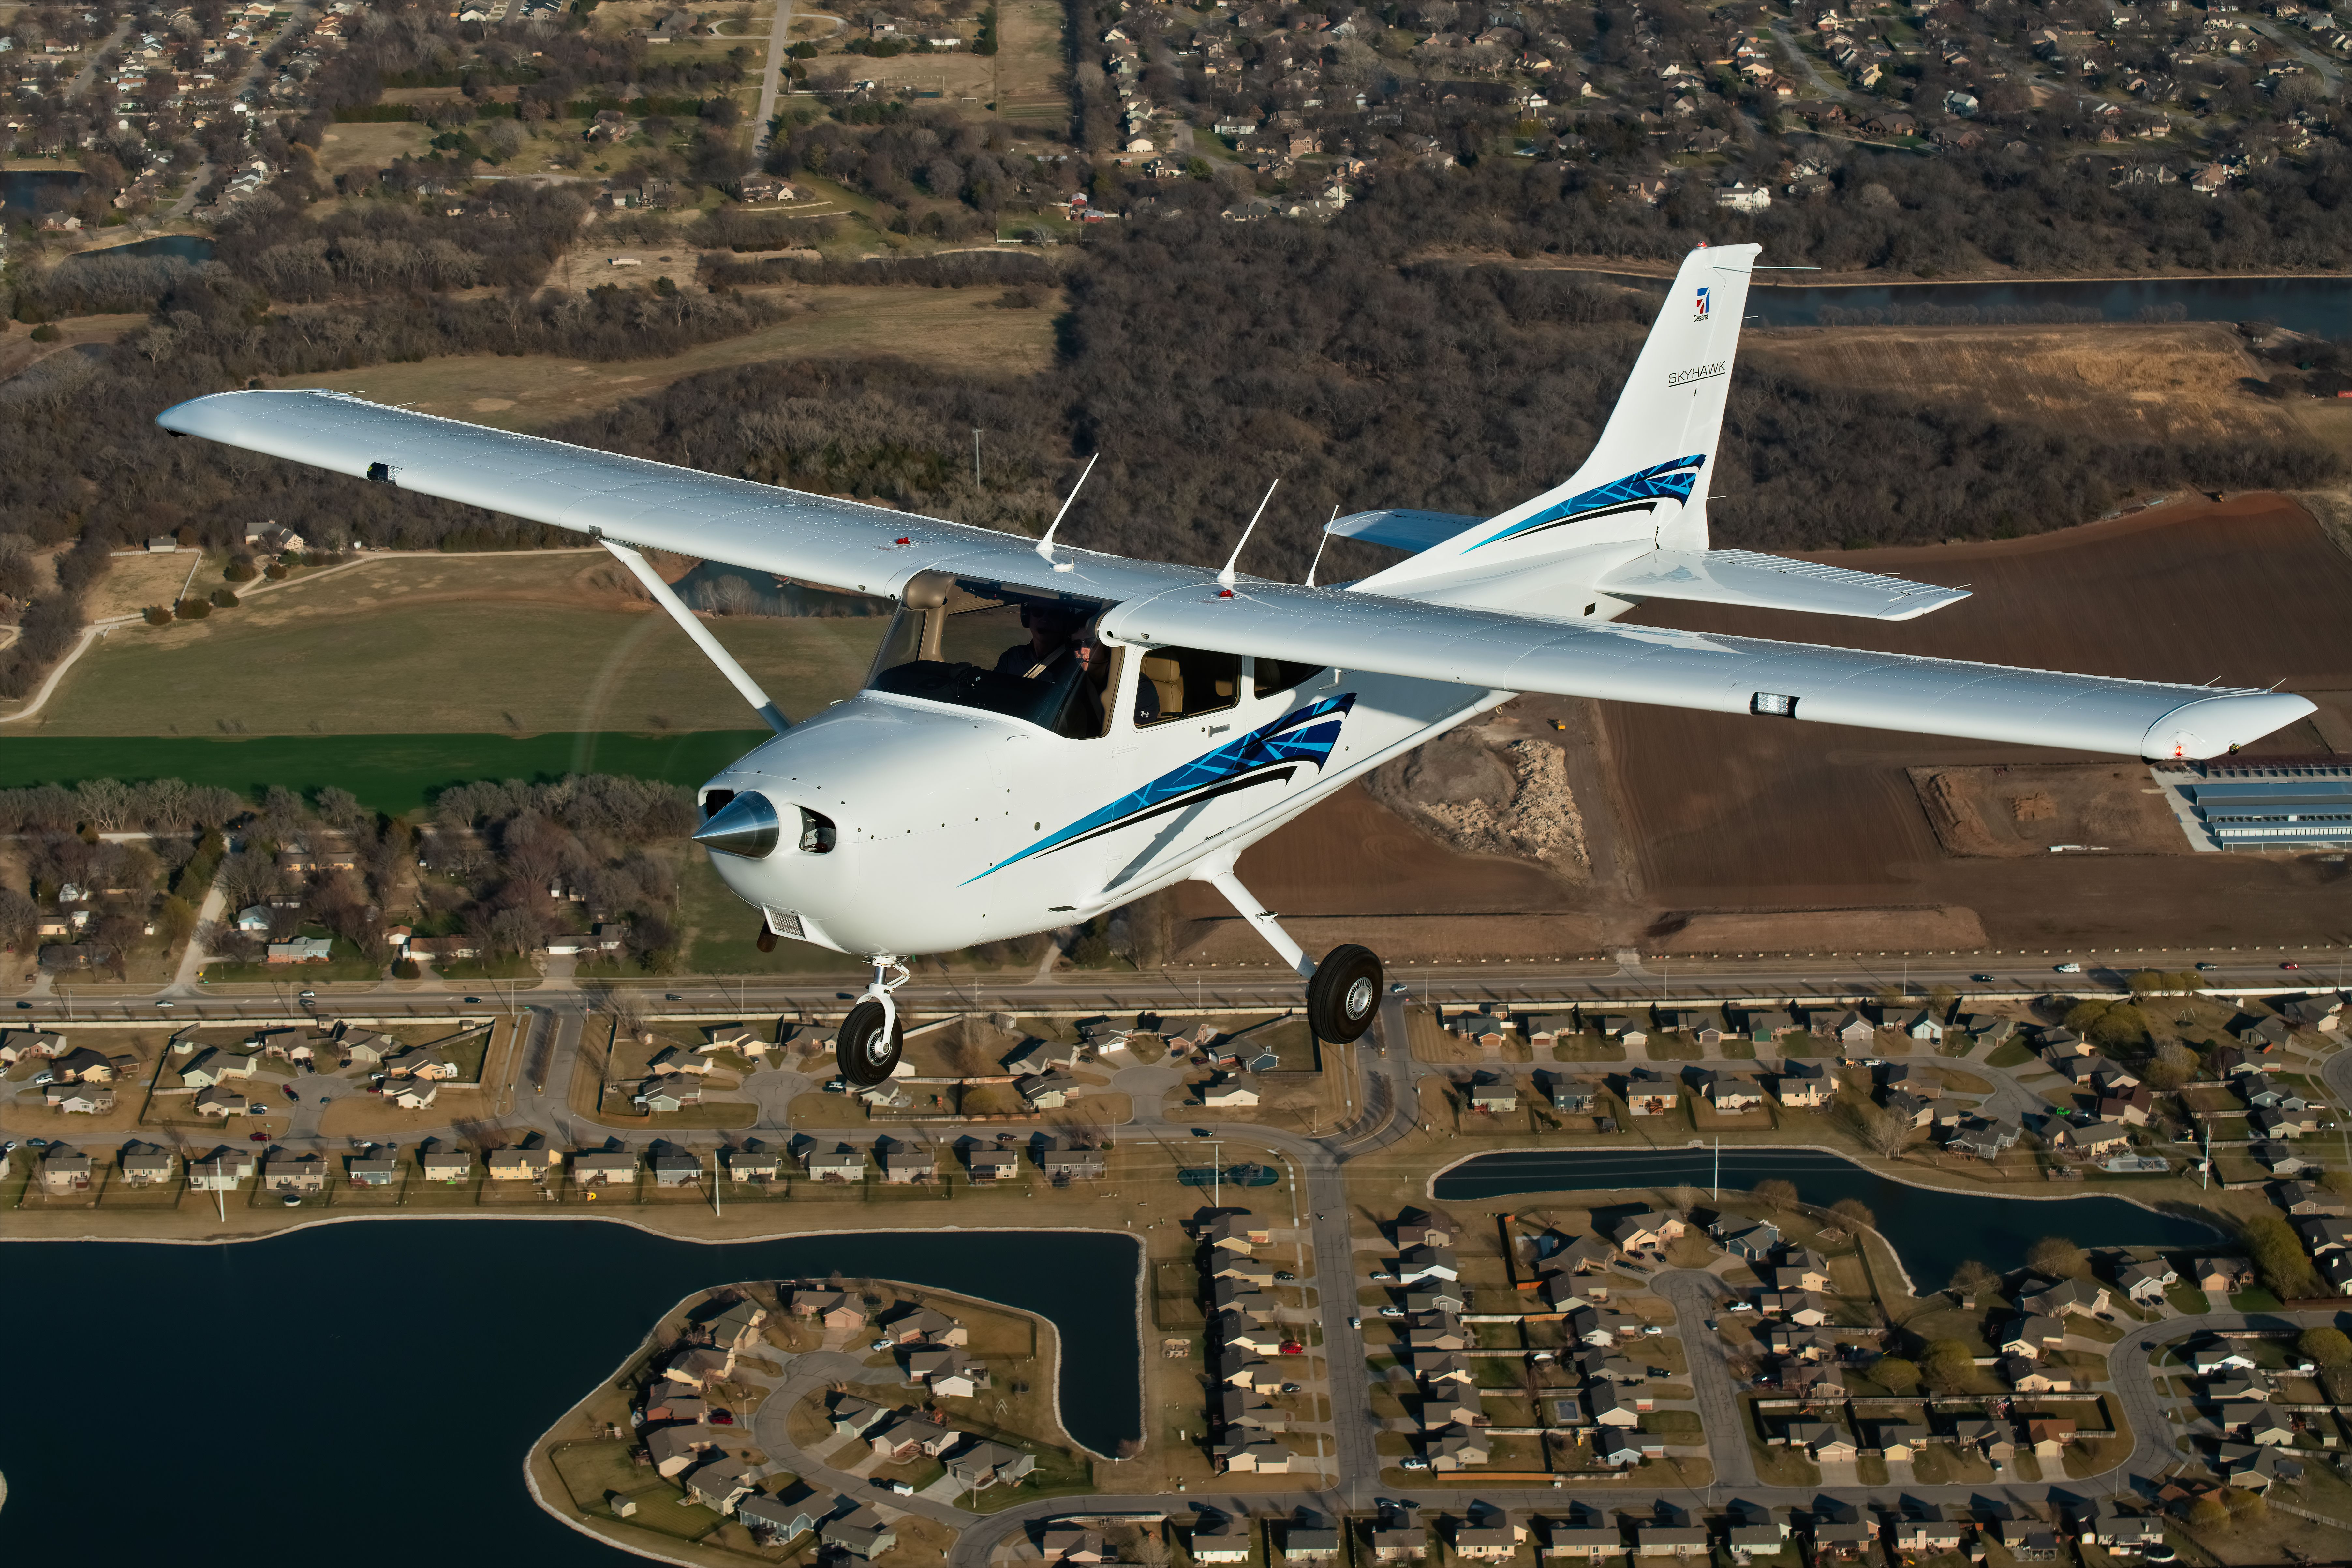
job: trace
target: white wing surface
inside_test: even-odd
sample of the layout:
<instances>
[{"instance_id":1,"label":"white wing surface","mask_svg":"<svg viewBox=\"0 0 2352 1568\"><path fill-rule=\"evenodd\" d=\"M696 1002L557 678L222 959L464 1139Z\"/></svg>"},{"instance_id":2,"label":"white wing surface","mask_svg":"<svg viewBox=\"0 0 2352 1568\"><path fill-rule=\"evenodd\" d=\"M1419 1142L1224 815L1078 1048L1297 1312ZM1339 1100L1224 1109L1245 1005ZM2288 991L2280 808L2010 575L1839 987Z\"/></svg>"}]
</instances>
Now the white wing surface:
<instances>
[{"instance_id":1,"label":"white wing surface","mask_svg":"<svg viewBox=\"0 0 2352 1568\"><path fill-rule=\"evenodd\" d=\"M866 592L894 595L916 573L939 569L1121 600L1102 623L1110 640L1200 647L1504 690L1528 690L2156 757L2216 755L2305 716L2314 705L2290 694L2157 684L1601 623L1574 624L1496 611L1244 580L1228 597L1204 570L1062 548L1074 571L1054 574L1024 538L481 427L319 391L260 390L218 394L180 404L158 417L164 428L567 529Z\"/></svg>"},{"instance_id":2,"label":"white wing surface","mask_svg":"<svg viewBox=\"0 0 2352 1568\"><path fill-rule=\"evenodd\" d=\"M1636 600L1658 598L1892 620L1907 620L1967 598L1968 592L1791 558L1740 550L1660 551L1645 552L1601 574L1593 585L1602 593Z\"/></svg>"},{"instance_id":3,"label":"white wing surface","mask_svg":"<svg viewBox=\"0 0 2352 1568\"><path fill-rule=\"evenodd\" d=\"M1105 637L1138 645L1192 647L1514 691L1532 691L2160 758L2215 756L2306 715L2314 705L2293 694L2159 684L1616 624L1578 625L1377 595L1250 582L1224 598L1212 586L1179 588L1118 605L1103 621Z\"/></svg>"},{"instance_id":4,"label":"white wing surface","mask_svg":"<svg viewBox=\"0 0 2352 1568\"><path fill-rule=\"evenodd\" d=\"M1077 563L1072 574L1052 574L1025 538L450 420L332 393L290 389L226 392L180 403L157 417L163 428L531 521L698 558L714 559L833 586L889 595L918 572L937 569L983 577L1048 583L1055 589L1116 598L1199 579L1205 574L1062 547L1058 556Z\"/></svg>"}]
</instances>

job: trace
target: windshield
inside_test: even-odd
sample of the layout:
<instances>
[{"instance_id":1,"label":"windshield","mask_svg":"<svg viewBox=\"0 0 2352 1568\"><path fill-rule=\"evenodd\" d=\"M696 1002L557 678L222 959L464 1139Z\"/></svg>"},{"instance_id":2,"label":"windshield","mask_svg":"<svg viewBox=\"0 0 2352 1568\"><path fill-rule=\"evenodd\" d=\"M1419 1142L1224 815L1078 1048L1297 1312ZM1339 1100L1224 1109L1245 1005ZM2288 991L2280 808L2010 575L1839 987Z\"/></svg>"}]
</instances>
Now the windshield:
<instances>
[{"instance_id":1,"label":"windshield","mask_svg":"<svg viewBox=\"0 0 2352 1568\"><path fill-rule=\"evenodd\" d=\"M1105 604L972 579L918 578L893 620L867 685L872 689L1001 713L1076 738L1099 735L1105 730L1102 695L1111 668L1107 654L1091 631Z\"/></svg>"}]
</instances>

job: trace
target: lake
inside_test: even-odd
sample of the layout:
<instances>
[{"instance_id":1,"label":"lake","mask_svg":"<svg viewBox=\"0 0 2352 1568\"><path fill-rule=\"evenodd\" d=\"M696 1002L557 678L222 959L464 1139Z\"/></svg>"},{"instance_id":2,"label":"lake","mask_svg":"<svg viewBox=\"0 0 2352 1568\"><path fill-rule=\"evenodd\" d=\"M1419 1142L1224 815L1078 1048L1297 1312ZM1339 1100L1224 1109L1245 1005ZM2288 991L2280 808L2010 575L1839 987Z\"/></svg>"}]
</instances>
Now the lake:
<instances>
[{"instance_id":1,"label":"lake","mask_svg":"<svg viewBox=\"0 0 2352 1568\"><path fill-rule=\"evenodd\" d=\"M952 1289L1041 1313L1059 1325L1068 1365L1061 1381L1065 1424L1080 1441L1105 1453L1140 1430L1135 1242L1122 1236L1053 1232L866 1234L718 1246L673 1241L601 1222L405 1221L332 1225L235 1246L24 1243L6 1251L14 1300L43 1326L55 1357L88 1364L35 1415L21 1398L1 1430L0 1554L14 1562L100 1561L162 1542L188 1568L227 1568L310 1554L362 1568L459 1559L551 1568L611 1568L639 1560L562 1526L530 1500L520 1469L530 1445L633 1352L656 1319L691 1291L729 1282L843 1273Z\"/></svg>"},{"instance_id":2,"label":"lake","mask_svg":"<svg viewBox=\"0 0 2352 1568\"><path fill-rule=\"evenodd\" d=\"M200 264L213 258L215 249L213 240L196 235L175 234L158 236L78 254L66 259L61 266L95 259L168 258Z\"/></svg>"},{"instance_id":3,"label":"lake","mask_svg":"<svg viewBox=\"0 0 2352 1568\"><path fill-rule=\"evenodd\" d=\"M1748 310L1754 324L1769 326L1863 324L1964 324L2043 320L2238 321L2263 319L2294 331L2331 339L2352 335L2352 278L2150 279L2106 281L1970 282L1839 285L1803 282L1805 272L1789 272L1786 283L1760 274L1748 297ZM1664 279L1608 273L1612 279L1657 292Z\"/></svg>"},{"instance_id":4,"label":"lake","mask_svg":"<svg viewBox=\"0 0 2352 1568\"><path fill-rule=\"evenodd\" d=\"M394 815L426 805L436 791L450 784L478 779L548 781L571 773L598 772L659 779L689 787L698 784L771 735L762 730L694 731L651 735L617 732L553 732L520 738L482 733L281 736L241 738L25 736L0 731L0 788L110 777L129 782L164 776L234 789L256 796L274 784L306 794L331 784L348 789L368 806Z\"/></svg>"},{"instance_id":5,"label":"lake","mask_svg":"<svg viewBox=\"0 0 2352 1568\"><path fill-rule=\"evenodd\" d=\"M1805 1203L1824 1207L1850 1196L1868 1206L1917 1290L1933 1292L1949 1279L1958 1264L1972 1258L2000 1273L2021 1268L2035 1239L2063 1234L2084 1245L2208 1248L2221 1239L2213 1227L2110 1196L2025 1200L1914 1186L1886 1178L1834 1154L1807 1150L1726 1150L1719 1166L1725 1192L1745 1192L1769 1177L1791 1181ZM1439 1176L1433 1190L1437 1201L1482 1201L1508 1194L1692 1185L1707 1190L1717 1168L1711 1149L1681 1149L1651 1152L1581 1151L1503 1152L1475 1157Z\"/></svg>"},{"instance_id":6,"label":"lake","mask_svg":"<svg viewBox=\"0 0 2352 1568\"><path fill-rule=\"evenodd\" d=\"M42 192L51 190L65 193L68 200L85 177L79 170L0 170L0 210L20 218L34 216L40 209L39 198Z\"/></svg>"}]
</instances>

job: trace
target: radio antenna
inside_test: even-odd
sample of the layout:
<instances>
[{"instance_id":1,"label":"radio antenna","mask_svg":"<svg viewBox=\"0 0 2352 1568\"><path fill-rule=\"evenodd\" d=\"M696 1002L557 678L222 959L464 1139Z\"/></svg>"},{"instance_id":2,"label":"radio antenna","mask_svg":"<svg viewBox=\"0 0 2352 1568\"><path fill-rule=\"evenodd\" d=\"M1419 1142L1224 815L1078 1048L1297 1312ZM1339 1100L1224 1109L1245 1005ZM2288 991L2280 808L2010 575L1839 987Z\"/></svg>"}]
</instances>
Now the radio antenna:
<instances>
[{"instance_id":1,"label":"radio antenna","mask_svg":"<svg viewBox=\"0 0 2352 1568\"><path fill-rule=\"evenodd\" d=\"M1239 555L1248 541L1279 482L1278 476L1270 485L1265 496L1245 529L1232 555L1218 574L1217 581L1224 592L1230 594L1236 583L1235 567Z\"/></svg>"},{"instance_id":2,"label":"radio antenna","mask_svg":"<svg viewBox=\"0 0 2352 1568\"><path fill-rule=\"evenodd\" d=\"M1336 521L1338 508L1335 504L1326 528L1318 538L1318 543L1305 580L1305 586L1314 587L1316 572L1319 564L1320 556L1328 543L1329 536L1329 523Z\"/></svg>"},{"instance_id":3,"label":"radio antenna","mask_svg":"<svg viewBox=\"0 0 2352 1568\"><path fill-rule=\"evenodd\" d=\"M1052 565L1055 572L1067 572L1074 569L1075 563L1056 561L1054 555L1054 536L1100 457L1098 449L1089 459L1078 480L1062 504L1048 529L1034 547L1036 552Z\"/></svg>"}]
</instances>

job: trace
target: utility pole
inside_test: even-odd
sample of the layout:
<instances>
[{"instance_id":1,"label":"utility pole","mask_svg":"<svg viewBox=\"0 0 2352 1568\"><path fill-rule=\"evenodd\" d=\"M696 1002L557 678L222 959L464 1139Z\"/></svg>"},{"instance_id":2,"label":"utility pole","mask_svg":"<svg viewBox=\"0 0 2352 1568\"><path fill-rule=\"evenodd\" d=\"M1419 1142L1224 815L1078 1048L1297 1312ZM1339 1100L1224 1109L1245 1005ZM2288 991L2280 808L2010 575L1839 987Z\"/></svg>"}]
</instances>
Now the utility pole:
<instances>
[{"instance_id":1,"label":"utility pole","mask_svg":"<svg viewBox=\"0 0 2352 1568\"><path fill-rule=\"evenodd\" d=\"M1713 1196L1718 1201L1720 1197L1720 1138L1719 1133L1715 1141L1714 1162Z\"/></svg>"},{"instance_id":2,"label":"utility pole","mask_svg":"<svg viewBox=\"0 0 2352 1568\"><path fill-rule=\"evenodd\" d=\"M975 426L972 431L973 438L973 462L975 489L981 488L982 483L981 463L981 429Z\"/></svg>"}]
</instances>

